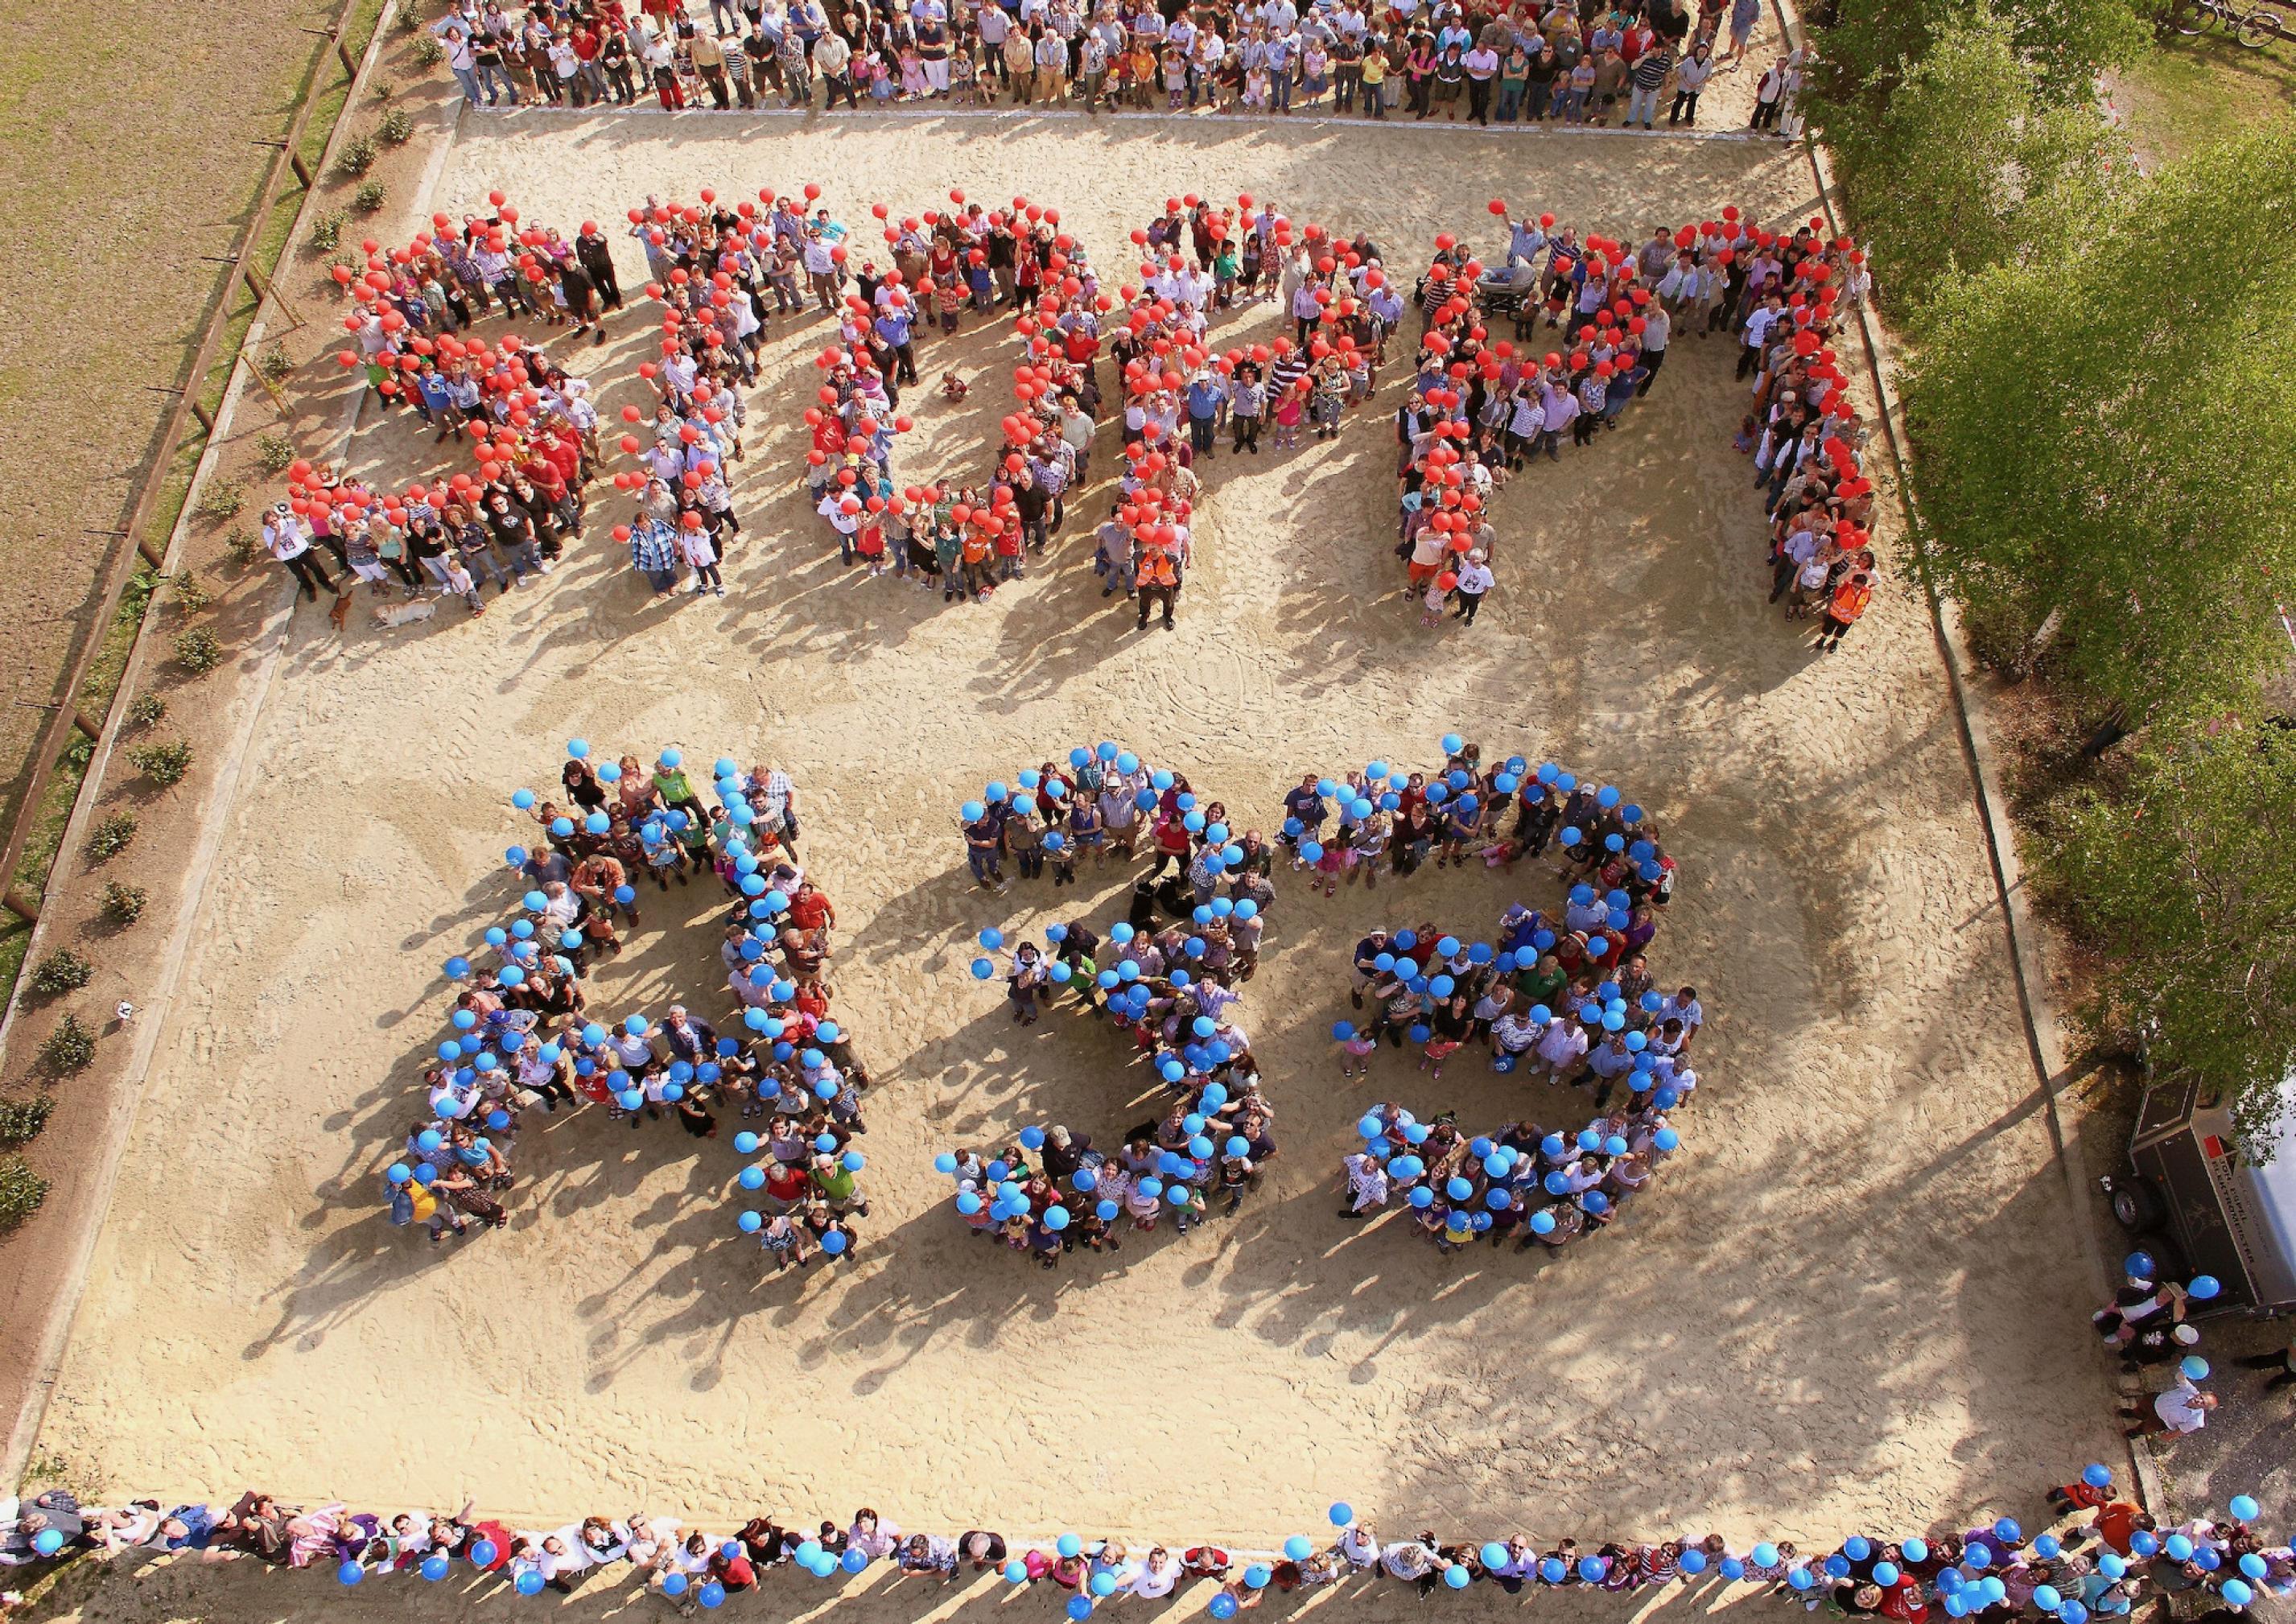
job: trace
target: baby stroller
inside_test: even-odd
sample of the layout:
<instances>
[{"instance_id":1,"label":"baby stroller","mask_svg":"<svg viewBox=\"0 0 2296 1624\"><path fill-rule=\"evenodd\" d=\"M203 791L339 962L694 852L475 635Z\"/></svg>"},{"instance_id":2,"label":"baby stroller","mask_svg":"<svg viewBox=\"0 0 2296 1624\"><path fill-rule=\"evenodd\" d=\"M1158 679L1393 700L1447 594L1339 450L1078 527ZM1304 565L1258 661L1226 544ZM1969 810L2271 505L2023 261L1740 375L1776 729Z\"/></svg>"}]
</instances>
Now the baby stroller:
<instances>
[{"instance_id":1,"label":"baby stroller","mask_svg":"<svg viewBox=\"0 0 2296 1624\"><path fill-rule=\"evenodd\" d=\"M1526 303L1535 303L1539 273L1534 265L1527 262L1494 268L1484 273L1476 282L1474 292L1476 300L1487 316L1519 314Z\"/></svg>"}]
</instances>

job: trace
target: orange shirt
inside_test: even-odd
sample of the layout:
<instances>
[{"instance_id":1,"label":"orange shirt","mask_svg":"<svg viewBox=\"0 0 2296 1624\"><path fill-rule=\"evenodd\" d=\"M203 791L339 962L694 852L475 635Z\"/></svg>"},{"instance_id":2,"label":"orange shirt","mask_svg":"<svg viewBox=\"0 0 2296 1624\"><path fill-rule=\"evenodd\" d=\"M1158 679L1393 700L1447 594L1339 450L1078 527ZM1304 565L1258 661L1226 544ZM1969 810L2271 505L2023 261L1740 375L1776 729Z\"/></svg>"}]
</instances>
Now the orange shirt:
<instances>
[{"instance_id":1,"label":"orange shirt","mask_svg":"<svg viewBox=\"0 0 2296 1624\"><path fill-rule=\"evenodd\" d=\"M1871 585L1859 585L1854 578L1846 580L1835 590L1829 610L1834 619L1845 625L1855 623L1869 605L1873 594Z\"/></svg>"}]
</instances>

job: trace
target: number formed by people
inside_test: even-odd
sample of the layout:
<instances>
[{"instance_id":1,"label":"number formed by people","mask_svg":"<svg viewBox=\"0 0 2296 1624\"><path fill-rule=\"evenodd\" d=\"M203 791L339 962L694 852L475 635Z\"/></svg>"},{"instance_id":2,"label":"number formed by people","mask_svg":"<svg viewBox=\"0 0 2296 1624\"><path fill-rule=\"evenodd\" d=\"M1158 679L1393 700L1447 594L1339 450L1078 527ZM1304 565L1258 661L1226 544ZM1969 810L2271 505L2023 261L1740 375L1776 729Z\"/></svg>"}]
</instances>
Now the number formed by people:
<instances>
[{"instance_id":1,"label":"number formed by people","mask_svg":"<svg viewBox=\"0 0 2296 1624\"><path fill-rule=\"evenodd\" d=\"M1281 837L1312 890L1333 897L1341 885L1406 880L1429 867L1473 867L1562 893L1532 904L1512 893L1488 928L1424 919L1372 931L1354 946L1349 1002L1363 1015L1332 1026L1341 1079L1368 1081L1382 1050L1415 1052L1430 1081L1472 1054L1524 1088L1523 1113L1475 1133L1446 1111L1423 1119L1390 1099L1369 1104L1357 1127L1363 1142L1341 1167L1341 1218L1368 1224L1394 1210L1447 1253L1480 1240L1554 1252L1611 1224L1681 1143L1672 1119L1701 1082L1691 1055L1706 1015L1694 986L1661 987L1646 959L1677 878L1652 816L1617 788L1519 755L1491 762L1479 744L1454 733L1442 739L1442 766L1422 773L1375 762L1333 777L1308 774L1287 796Z\"/></svg>"}]
</instances>

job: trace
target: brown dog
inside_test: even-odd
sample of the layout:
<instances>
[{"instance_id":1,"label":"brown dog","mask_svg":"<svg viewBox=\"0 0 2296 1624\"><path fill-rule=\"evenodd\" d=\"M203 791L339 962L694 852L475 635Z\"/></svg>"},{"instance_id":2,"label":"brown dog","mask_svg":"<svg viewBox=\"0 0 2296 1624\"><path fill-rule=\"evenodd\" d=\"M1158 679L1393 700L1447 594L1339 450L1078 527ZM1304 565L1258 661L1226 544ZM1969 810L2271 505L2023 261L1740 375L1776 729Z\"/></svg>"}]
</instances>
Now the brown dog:
<instances>
[{"instance_id":1,"label":"brown dog","mask_svg":"<svg viewBox=\"0 0 2296 1624\"><path fill-rule=\"evenodd\" d=\"M347 631L348 620L354 601L353 589L348 586L339 592L329 612L329 619L334 628L340 634Z\"/></svg>"}]
</instances>

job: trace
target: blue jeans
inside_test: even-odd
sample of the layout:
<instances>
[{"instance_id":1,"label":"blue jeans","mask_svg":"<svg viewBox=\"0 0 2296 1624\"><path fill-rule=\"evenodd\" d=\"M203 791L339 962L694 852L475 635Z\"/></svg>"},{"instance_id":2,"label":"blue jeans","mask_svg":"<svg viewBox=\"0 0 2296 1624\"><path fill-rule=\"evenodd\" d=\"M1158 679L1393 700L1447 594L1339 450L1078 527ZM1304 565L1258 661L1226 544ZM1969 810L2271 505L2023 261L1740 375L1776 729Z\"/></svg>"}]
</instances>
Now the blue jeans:
<instances>
[{"instance_id":1,"label":"blue jeans","mask_svg":"<svg viewBox=\"0 0 2296 1624\"><path fill-rule=\"evenodd\" d=\"M453 72L466 102L474 105L484 100L474 69L454 69Z\"/></svg>"},{"instance_id":2,"label":"blue jeans","mask_svg":"<svg viewBox=\"0 0 2296 1624\"><path fill-rule=\"evenodd\" d=\"M1270 70L1271 101L1272 111L1290 111L1292 84L1290 70L1286 68Z\"/></svg>"},{"instance_id":3,"label":"blue jeans","mask_svg":"<svg viewBox=\"0 0 2296 1624\"><path fill-rule=\"evenodd\" d=\"M1559 122L1577 122L1582 119L1585 92L1578 87L1565 87L1557 90L1554 95L1554 116Z\"/></svg>"},{"instance_id":4,"label":"blue jeans","mask_svg":"<svg viewBox=\"0 0 2296 1624\"><path fill-rule=\"evenodd\" d=\"M674 568L658 570L644 569L640 570L652 591L658 594L665 594L673 590L676 584L676 573Z\"/></svg>"},{"instance_id":5,"label":"blue jeans","mask_svg":"<svg viewBox=\"0 0 2296 1624\"><path fill-rule=\"evenodd\" d=\"M493 105L496 98L493 93L494 83L499 79L502 94L513 107L521 103L514 84L504 68L496 64L479 63L475 69L481 88L488 92L486 98L487 105Z\"/></svg>"},{"instance_id":6,"label":"blue jeans","mask_svg":"<svg viewBox=\"0 0 2296 1624\"><path fill-rule=\"evenodd\" d=\"M1503 80L1498 90L1495 116L1498 122L1515 122L1521 101L1521 86Z\"/></svg>"},{"instance_id":7,"label":"blue jeans","mask_svg":"<svg viewBox=\"0 0 2296 1624\"><path fill-rule=\"evenodd\" d=\"M1630 92L1626 124L1630 127L1638 123L1649 127L1654 120L1660 92L1656 88L1645 89L1636 86Z\"/></svg>"}]
</instances>

